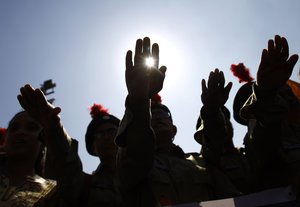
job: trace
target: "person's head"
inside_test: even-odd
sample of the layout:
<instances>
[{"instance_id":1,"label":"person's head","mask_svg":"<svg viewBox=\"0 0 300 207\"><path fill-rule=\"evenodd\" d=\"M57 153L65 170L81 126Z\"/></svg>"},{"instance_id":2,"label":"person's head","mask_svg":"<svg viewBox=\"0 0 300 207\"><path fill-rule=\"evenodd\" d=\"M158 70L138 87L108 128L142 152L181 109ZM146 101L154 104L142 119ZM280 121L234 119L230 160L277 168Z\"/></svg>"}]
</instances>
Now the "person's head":
<instances>
[{"instance_id":1,"label":"person's head","mask_svg":"<svg viewBox=\"0 0 300 207\"><path fill-rule=\"evenodd\" d=\"M25 111L21 111L14 115L14 116L10 121L7 128L6 132L6 136L5 149L8 159L20 160L34 163L36 173L41 174L43 169L44 159L45 146L44 145L39 138L42 130L42 126L37 122Z\"/></svg>"},{"instance_id":2,"label":"person's head","mask_svg":"<svg viewBox=\"0 0 300 207\"><path fill-rule=\"evenodd\" d=\"M237 77L240 83L245 82L245 84L240 87L235 96L233 104L233 117L238 124L247 125L248 121L244 119L240 116L240 111L244 104L250 96L252 93L252 86L254 79L251 75L249 69L242 63L236 64L238 65L232 64L230 68L230 69L235 77Z\"/></svg>"},{"instance_id":3,"label":"person's head","mask_svg":"<svg viewBox=\"0 0 300 207\"><path fill-rule=\"evenodd\" d=\"M118 118L108 113L108 110L103 107L103 106L98 104L94 104L90 109L91 109L90 113L92 117L92 121L88 125L85 137L86 147L89 154L95 156L99 157L100 159L108 157L116 156L117 147L115 144L114 139L116 135L120 121Z\"/></svg>"},{"instance_id":4,"label":"person's head","mask_svg":"<svg viewBox=\"0 0 300 207\"><path fill-rule=\"evenodd\" d=\"M237 123L247 126L248 122L248 121L242 118L240 112L240 111L248 99L251 95L253 91L252 90L252 86L253 82L248 82L240 87L237 92L234 98L233 105L233 117Z\"/></svg>"},{"instance_id":5,"label":"person's head","mask_svg":"<svg viewBox=\"0 0 300 207\"><path fill-rule=\"evenodd\" d=\"M231 143L233 143L233 128L232 124L230 120L231 115L230 112L227 107L223 106L222 105L221 110L224 118L226 130L225 142L225 145L227 142L230 146ZM203 136L201 136L203 132L202 128L200 127L202 123L202 119L201 116L199 116L197 121L196 128L196 133L195 131L194 137L195 141L202 145L205 145L205 142L214 142L214 140L202 140L203 138Z\"/></svg>"},{"instance_id":6,"label":"person's head","mask_svg":"<svg viewBox=\"0 0 300 207\"><path fill-rule=\"evenodd\" d=\"M169 145L173 143L174 138L177 132L177 129L173 122L172 118L171 113L167 106L163 105L161 102L161 98L157 93L151 100L151 112L152 116L151 119L151 125L153 129L156 136L156 140L157 146Z\"/></svg>"}]
</instances>

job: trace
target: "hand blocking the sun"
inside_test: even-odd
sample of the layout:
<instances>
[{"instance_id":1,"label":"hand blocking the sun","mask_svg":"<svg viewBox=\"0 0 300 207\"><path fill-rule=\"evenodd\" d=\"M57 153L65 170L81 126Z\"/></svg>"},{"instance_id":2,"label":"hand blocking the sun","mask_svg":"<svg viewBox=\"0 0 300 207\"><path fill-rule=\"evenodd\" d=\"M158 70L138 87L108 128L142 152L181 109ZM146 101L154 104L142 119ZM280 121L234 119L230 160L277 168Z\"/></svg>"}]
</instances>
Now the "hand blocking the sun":
<instances>
[{"instance_id":1,"label":"hand blocking the sun","mask_svg":"<svg viewBox=\"0 0 300 207\"><path fill-rule=\"evenodd\" d=\"M133 103L142 102L150 99L153 95L157 93L162 89L165 76L166 68L164 65L159 68L159 48L158 44L154 43L151 48L150 40L147 36L143 40L139 38L136 42L134 61L132 61L132 51L129 50L126 55L126 72L125 74L129 100ZM147 58L153 58L153 66L146 65Z\"/></svg>"}]
</instances>

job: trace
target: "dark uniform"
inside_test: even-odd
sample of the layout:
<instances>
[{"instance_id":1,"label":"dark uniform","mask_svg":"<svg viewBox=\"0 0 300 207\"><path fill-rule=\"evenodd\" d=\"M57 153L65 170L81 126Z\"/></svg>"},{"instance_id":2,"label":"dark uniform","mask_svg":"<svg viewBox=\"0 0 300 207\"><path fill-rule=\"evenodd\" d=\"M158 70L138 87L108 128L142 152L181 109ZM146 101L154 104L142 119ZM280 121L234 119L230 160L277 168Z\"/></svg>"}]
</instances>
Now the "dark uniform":
<instances>
[{"instance_id":1,"label":"dark uniform","mask_svg":"<svg viewBox=\"0 0 300 207\"><path fill-rule=\"evenodd\" d=\"M67 133L62 134L60 133L58 141L60 144L68 142L66 153L58 148L55 148L49 153L46 165L47 176L56 179L59 185L59 191L62 195L67 206L90 207L98 207L102 206L109 207L117 207L120 203L120 197L116 189L115 178L115 159L112 159L111 163L100 163L96 171L90 174L83 172L82 164L78 154L78 142L67 135ZM93 156L97 156L93 149L93 147L95 136L95 132L100 125L107 123L112 123L116 127L115 131L117 131L117 127L119 123L119 119L109 114L101 105L95 104L91 108L95 115L87 128L86 137L85 137L87 152ZM114 144L113 136L110 143ZM107 137L102 137L100 138L107 139ZM114 167L110 168L109 169L109 165Z\"/></svg>"},{"instance_id":2,"label":"dark uniform","mask_svg":"<svg viewBox=\"0 0 300 207\"><path fill-rule=\"evenodd\" d=\"M230 120L230 113L227 108L223 106L217 113L207 113L203 107L201 110L201 114L198 120L197 127L198 129L194 136L195 140L202 145L201 154L207 162L219 168L229 179L235 186L238 190L245 194L251 193L255 191L255 186L254 179L251 173L249 165L244 155L243 151L235 147L232 140L233 136L233 129Z\"/></svg>"},{"instance_id":3,"label":"dark uniform","mask_svg":"<svg viewBox=\"0 0 300 207\"><path fill-rule=\"evenodd\" d=\"M62 167L57 167L57 163L50 162L46 165L47 169L48 177L53 177L59 180L59 191L63 196L65 205L70 206L78 206L91 207L95 206L115 207L119 205L120 201L120 197L119 197L115 187L114 174L107 169L104 165L100 164L97 169L93 174L88 174L83 171L81 162L78 155L78 142L72 138L72 142L68 156L64 160ZM55 171L58 169L64 169L59 172Z\"/></svg>"},{"instance_id":4,"label":"dark uniform","mask_svg":"<svg viewBox=\"0 0 300 207\"><path fill-rule=\"evenodd\" d=\"M32 206L41 207L52 207L56 206L57 207L61 206L57 193L56 189L57 185L55 180L45 179L37 175L32 176L28 176L25 182L18 186L11 186L9 179L4 173L3 165L5 161L5 155L3 152L0 156L0 207L11 207L15 206L26 207L34 207Z\"/></svg>"},{"instance_id":5,"label":"dark uniform","mask_svg":"<svg viewBox=\"0 0 300 207\"><path fill-rule=\"evenodd\" d=\"M118 206L120 203L120 197L118 196L118 192L116 191L114 174L108 167L107 169L105 165L100 164L96 170L97 171L94 171L92 175L88 174L85 174L85 186L83 189L81 197L82 206L89 207L97 206L114 207Z\"/></svg>"},{"instance_id":6,"label":"dark uniform","mask_svg":"<svg viewBox=\"0 0 300 207\"><path fill-rule=\"evenodd\" d=\"M241 111L241 117L248 120L248 136L246 142L251 150L249 154L250 160L257 160L251 163L252 168L256 170L257 177L262 189L281 186L285 186L293 183L295 178L299 177L300 173L300 102L287 84L277 90L264 95L260 91L256 91L253 84L253 93L245 104Z\"/></svg>"},{"instance_id":7,"label":"dark uniform","mask_svg":"<svg viewBox=\"0 0 300 207\"><path fill-rule=\"evenodd\" d=\"M229 183L224 175L223 178L216 176L212 176L205 166L201 166L192 155L187 158L173 153L163 152L157 152L155 149L155 137L150 127L141 115L143 113L150 113L136 108L132 112L127 108L116 139L116 143L120 146L118 156L118 165L119 184L120 190L123 196L123 201L125 206L162 206L204 201L220 198L231 197L239 194L237 190ZM221 180L216 180L217 177ZM216 190L218 185L219 190Z\"/></svg>"}]
</instances>

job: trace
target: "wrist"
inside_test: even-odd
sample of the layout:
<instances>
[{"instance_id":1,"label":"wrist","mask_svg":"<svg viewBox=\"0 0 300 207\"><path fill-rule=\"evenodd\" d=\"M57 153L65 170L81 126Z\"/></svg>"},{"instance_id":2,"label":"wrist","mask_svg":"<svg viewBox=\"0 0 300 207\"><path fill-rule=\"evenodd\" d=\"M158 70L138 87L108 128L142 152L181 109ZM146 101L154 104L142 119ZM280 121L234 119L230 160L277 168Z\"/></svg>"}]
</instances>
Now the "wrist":
<instances>
[{"instance_id":1,"label":"wrist","mask_svg":"<svg viewBox=\"0 0 300 207\"><path fill-rule=\"evenodd\" d=\"M202 115L200 116L204 118L202 119L208 119L210 117L216 116L218 113L220 109L220 107L215 106L211 106L205 105L201 108L200 114Z\"/></svg>"},{"instance_id":2,"label":"wrist","mask_svg":"<svg viewBox=\"0 0 300 207\"><path fill-rule=\"evenodd\" d=\"M126 108L135 116L133 117L146 117L150 118L150 99L141 100L131 99L132 98L128 95L126 99L125 104Z\"/></svg>"},{"instance_id":3,"label":"wrist","mask_svg":"<svg viewBox=\"0 0 300 207\"><path fill-rule=\"evenodd\" d=\"M255 81L252 85L252 90L256 95L258 97L266 97L275 95L277 91L277 88L268 89L264 87L262 87L256 82Z\"/></svg>"}]
</instances>

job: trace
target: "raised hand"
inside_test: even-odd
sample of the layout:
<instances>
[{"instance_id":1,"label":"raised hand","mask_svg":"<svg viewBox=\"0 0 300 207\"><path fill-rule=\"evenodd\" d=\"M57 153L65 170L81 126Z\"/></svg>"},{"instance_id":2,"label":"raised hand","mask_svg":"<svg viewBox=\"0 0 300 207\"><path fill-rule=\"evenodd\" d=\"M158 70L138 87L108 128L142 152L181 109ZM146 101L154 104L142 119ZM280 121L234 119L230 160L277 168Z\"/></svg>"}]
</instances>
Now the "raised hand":
<instances>
[{"instance_id":1,"label":"raised hand","mask_svg":"<svg viewBox=\"0 0 300 207\"><path fill-rule=\"evenodd\" d=\"M134 61L133 65L132 58L132 51L128 51L126 55L126 83L128 91L129 97L131 100L139 102L139 101L143 101L147 100L157 93L162 89L165 76L166 68L167 67L163 66L158 69L159 65L159 47L156 43L152 45L152 52L150 52L151 48L150 40L147 36L143 40L139 38L136 42ZM154 59L154 66L150 67L146 65L146 58L148 58L151 57Z\"/></svg>"},{"instance_id":2,"label":"raised hand","mask_svg":"<svg viewBox=\"0 0 300 207\"><path fill-rule=\"evenodd\" d=\"M257 74L257 85L260 89L265 90L271 90L276 89L285 84L290 77L292 73L293 69L295 65L298 60L298 56L299 55L295 54L289 57L289 49L287 40L283 37L276 35L274 40L268 40L268 49L264 49L262 52L261 59Z\"/></svg>"},{"instance_id":3,"label":"raised hand","mask_svg":"<svg viewBox=\"0 0 300 207\"><path fill-rule=\"evenodd\" d=\"M43 93L40 89L35 89L28 84L26 84L26 85L20 88L20 93L17 97L20 104L23 108L26 111L44 127L49 129L56 126L60 121L60 117L57 115L59 114L61 110L59 107L55 107L47 101L47 100Z\"/></svg>"},{"instance_id":4,"label":"raised hand","mask_svg":"<svg viewBox=\"0 0 300 207\"><path fill-rule=\"evenodd\" d=\"M214 69L216 70L211 72L210 73L207 83L207 87L205 79L202 79L202 89L201 100L203 104L203 106L207 108L208 109L214 110L218 110L219 108L225 104L228 99L229 93L232 87L232 82L229 82L225 87L225 80L223 72L218 69Z\"/></svg>"}]
</instances>

